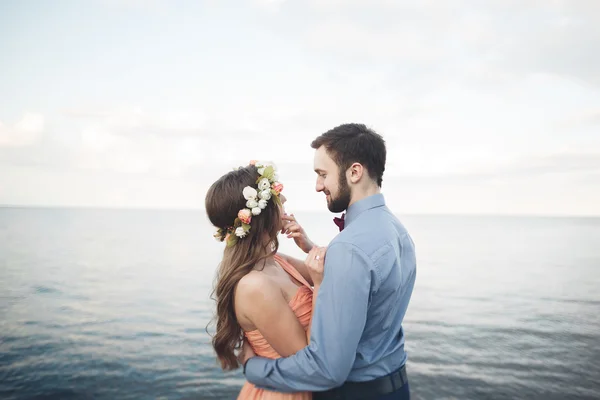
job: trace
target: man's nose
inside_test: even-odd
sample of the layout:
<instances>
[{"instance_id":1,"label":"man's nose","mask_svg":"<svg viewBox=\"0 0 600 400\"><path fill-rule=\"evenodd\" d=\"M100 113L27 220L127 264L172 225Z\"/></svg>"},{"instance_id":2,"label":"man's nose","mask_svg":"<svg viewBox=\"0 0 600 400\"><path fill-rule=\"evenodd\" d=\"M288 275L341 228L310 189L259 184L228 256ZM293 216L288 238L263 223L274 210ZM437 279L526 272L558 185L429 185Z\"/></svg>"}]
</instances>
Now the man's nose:
<instances>
[{"instance_id":1,"label":"man's nose","mask_svg":"<svg viewBox=\"0 0 600 400\"><path fill-rule=\"evenodd\" d=\"M317 192L320 192L324 190L324 185L318 181L317 180L316 186L315 188Z\"/></svg>"}]
</instances>

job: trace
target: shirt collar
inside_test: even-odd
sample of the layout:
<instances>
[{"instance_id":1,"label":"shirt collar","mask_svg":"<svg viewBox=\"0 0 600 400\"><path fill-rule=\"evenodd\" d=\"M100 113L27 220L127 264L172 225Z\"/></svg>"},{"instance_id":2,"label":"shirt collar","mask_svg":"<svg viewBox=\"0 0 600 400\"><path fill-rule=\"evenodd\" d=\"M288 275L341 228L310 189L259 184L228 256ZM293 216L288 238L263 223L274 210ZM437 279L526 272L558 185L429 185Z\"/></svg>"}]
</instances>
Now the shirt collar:
<instances>
[{"instance_id":1,"label":"shirt collar","mask_svg":"<svg viewBox=\"0 0 600 400\"><path fill-rule=\"evenodd\" d=\"M378 207L385 206L385 202L383 194L379 193L374 195L369 196L354 203L348 207L345 217L345 228L363 212L370 209Z\"/></svg>"}]
</instances>

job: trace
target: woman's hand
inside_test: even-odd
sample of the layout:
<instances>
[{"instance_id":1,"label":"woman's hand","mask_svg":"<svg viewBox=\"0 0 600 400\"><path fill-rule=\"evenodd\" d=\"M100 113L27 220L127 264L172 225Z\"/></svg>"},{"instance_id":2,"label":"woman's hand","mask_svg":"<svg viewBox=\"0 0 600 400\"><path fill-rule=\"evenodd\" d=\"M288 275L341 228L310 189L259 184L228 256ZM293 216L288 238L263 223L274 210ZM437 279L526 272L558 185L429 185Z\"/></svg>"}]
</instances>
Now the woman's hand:
<instances>
[{"instance_id":1,"label":"woman's hand","mask_svg":"<svg viewBox=\"0 0 600 400\"><path fill-rule=\"evenodd\" d=\"M237 355L237 359L239 363L243 366L249 359L256 356L251 346L245 337L243 340L243 345L242 347Z\"/></svg>"},{"instance_id":2,"label":"woman's hand","mask_svg":"<svg viewBox=\"0 0 600 400\"><path fill-rule=\"evenodd\" d=\"M282 216L283 223L283 227L281 233L286 234L288 238L293 238L296 244L300 249L306 253L308 253L314 246L313 242L309 239L306 233L300 224L296 220L293 214L288 215L286 214Z\"/></svg>"},{"instance_id":3,"label":"woman's hand","mask_svg":"<svg viewBox=\"0 0 600 400\"><path fill-rule=\"evenodd\" d=\"M324 271L324 266L326 250L326 247L320 247L314 246L310 251L305 261L305 264L312 279L313 283L315 287L319 287L323 279Z\"/></svg>"}]
</instances>

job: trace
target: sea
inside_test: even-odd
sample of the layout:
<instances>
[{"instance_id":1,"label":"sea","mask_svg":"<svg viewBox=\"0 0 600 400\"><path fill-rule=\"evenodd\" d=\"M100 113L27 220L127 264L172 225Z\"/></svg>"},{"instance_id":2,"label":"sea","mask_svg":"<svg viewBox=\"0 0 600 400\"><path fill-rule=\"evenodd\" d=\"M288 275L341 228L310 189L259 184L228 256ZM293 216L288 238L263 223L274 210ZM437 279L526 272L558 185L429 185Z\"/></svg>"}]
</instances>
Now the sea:
<instances>
[{"instance_id":1,"label":"sea","mask_svg":"<svg viewBox=\"0 0 600 400\"><path fill-rule=\"evenodd\" d=\"M214 306L210 291L224 245L212 239L213 229L202 211L135 210L0 207L0 399L235 399L244 381L241 371L222 372L210 344ZM412 235L417 250L417 281L404 324L411 399L600 399L600 218L397 215ZM315 242L325 246L337 233L330 213L298 212L294 214ZM304 254L287 238L281 237L280 251L303 259Z\"/></svg>"}]
</instances>

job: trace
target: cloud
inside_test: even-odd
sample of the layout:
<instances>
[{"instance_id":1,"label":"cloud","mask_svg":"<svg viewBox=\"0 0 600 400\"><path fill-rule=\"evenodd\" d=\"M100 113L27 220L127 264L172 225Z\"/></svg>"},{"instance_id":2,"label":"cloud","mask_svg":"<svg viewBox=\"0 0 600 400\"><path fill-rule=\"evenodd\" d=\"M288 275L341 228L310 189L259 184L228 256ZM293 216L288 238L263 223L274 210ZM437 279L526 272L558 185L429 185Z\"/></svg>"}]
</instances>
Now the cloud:
<instances>
[{"instance_id":1,"label":"cloud","mask_svg":"<svg viewBox=\"0 0 600 400\"><path fill-rule=\"evenodd\" d=\"M512 160L512 162L473 165L461 172L414 175L398 175L384 176L383 190L389 203L401 213L478 214L513 215L517 214L532 215L599 215L598 205L600 200L600 152L591 153L561 153L542 155L535 155Z\"/></svg>"},{"instance_id":2,"label":"cloud","mask_svg":"<svg viewBox=\"0 0 600 400\"><path fill-rule=\"evenodd\" d=\"M65 109L62 114L67 120L71 138L62 142L57 141L58 135L53 136L46 145L48 151L59 152L64 155L59 159L43 158L49 162L55 161L62 166L68 159L73 169L156 176L173 178L202 179L216 177L233 167L246 163L251 159L271 159L279 164L283 162L311 161L312 151L306 138L306 126L298 124L294 129L280 129L286 116L291 114L284 112L275 112L271 109L258 107L238 111L223 110L169 109L155 110L137 107L110 110L90 109ZM25 157L13 153L4 158L13 165L29 165L40 162L38 157Z\"/></svg>"},{"instance_id":3,"label":"cloud","mask_svg":"<svg viewBox=\"0 0 600 400\"><path fill-rule=\"evenodd\" d=\"M98 0L103 4L114 9L119 10L130 10L150 12L164 12L168 6L168 2L164 0Z\"/></svg>"},{"instance_id":4,"label":"cloud","mask_svg":"<svg viewBox=\"0 0 600 400\"><path fill-rule=\"evenodd\" d=\"M252 159L273 159L280 167L286 188L306 206L323 207L322 196L303 198L303 193L314 192L311 141L318 135L344 122L363 122L382 134L388 144L387 190L413 199L412 209L438 209L436 203L451 191L456 209L493 209L493 188L504 186L507 198L527 186L553 196L555 182L579 181L581 185L568 189L582 196L552 203L555 210L578 209L580 202L592 203L598 197L596 155L600 150L598 131L600 99L599 72L600 2L575 0L404 1L400 0L344 0L270 1L266 0L186 2L186 7L176 7L163 0L99 0L85 6L68 2L42 25L12 24L12 35L30 47L5 47L13 73L0 78L0 107L4 114L0 134L0 171L18 191L19 180L34 182L37 174L78 190L82 182L104 179L104 187L80 201L146 202L136 197L138 191L167 204L179 196L159 196L173 188L164 182L178 181L183 194ZM34 109L45 116L33 124L5 118ZM460 200L478 193L478 185L491 188L485 202L461 204ZM119 196L98 197L96 192L111 191L111 179L119 183ZM35 74L21 66L39 66L42 59L46 74ZM69 202L73 192L55 190L54 195ZM40 10L23 5L19 16L32 15ZM36 193L34 183L28 196L47 199L45 192ZM126 189L137 180L144 181L143 189ZM109 25L114 27L110 36L97 36ZM98 12L107 17L99 22Z\"/></svg>"},{"instance_id":5,"label":"cloud","mask_svg":"<svg viewBox=\"0 0 600 400\"><path fill-rule=\"evenodd\" d=\"M576 112L569 116L559 123L560 126L566 129L571 129L579 127L594 127L600 125L600 108L591 108L585 110Z\"/></svg>"},{"instance_id":6,"label":"cloud","mask_svg":"<svg viewBox=\"0 0 600 400\"><path fill-rule=\"evenodd\" d=\"M201 111L191 109L151 110L138 107L132 107L105 111L89 110L67 110L63 114L77 122L77 141L72 150L74 167L79 169L116 172L128 174L144 174L161 177L176 177L184 175L187 171L216 157L219 146L212 145L228 141L216 132L212 132L205 114Z\"/></svg>"},{"instance_id":7,"label":"cloud","mask_svg":"<svg viewBox=\"0 0 600 400\"><path fill-rule=\"evenodd\" d=\"M73 170L90 170L131 174L152 174L171 177L181 175L185 169L192 165L201 164L210 158L206 150L210 147L210 140L204 128L204 120L201 113L195 111L181 110L153 113L137 108L127 110L100 111L96 110L70 110L62 114L63 118L55 115L54 124L51 130L41 134L44 129L44 118L37 114L26 114L12 126L0 125L0 164L5 166L38 167L64 171Z\"/></svg>"},{"instance_id":8,"label":"cloud","mask_svg":"<svg viewBox=\"0 0 600 400\"><path fill-rule=\"evenodd\" d=\"M348 67L364 65L387 66L391 77L405 76L418 79L417 85L421 86L423 81L456 79L467 85L494 83L499 84L519 77L537 73L553 74L594 84L600 85L600 53L597 49L600 38L600 3L593 0L517 1L495 1L481 2L470 0L448 2L430 1L373 1L366 7L363 1L327 1L315 0L306 3L286 2L280 5L277 20L268 20L274 32L284 35L326 60L335 58L347 61ZM295 14L299 15L295 23L288 20Z\"/></svg>"},{"instance_id":9,"label":"cloud","mask_svg":"<svg viewBox=\"0 0 600 400\"><path fill-rule=\"evenodd\" d=\"M600 42L600 3L593 1L564 1L538 2L518 13L507 14L515 22L508 33L508 37L502 42L498 50L499 56L497 62L507 68L511 68L519 72L544 72L580 80L600 86L600 54L592 49L596 48ZM497 37L505 31L496 26ZM533 25L532 20L537 20Z\"/></svg>"},{"instance_id":10,"label":"cloud","mask_svg":"<svg viewBox=\"0 0 600 400\"><path fill-rule=\"evenodd\" d=\"M517 161L514 165L505 168L497 172L497 176L514 176L526 178L536 175L564 174L596 173L600 172L600 153L562 153L539 156Z\"/></svg>"},{"instance_id":11,"label":"cloud","mask_svg":"<svg viewBox=\"0 0 600 400\"><path fill-rule=\"evenodd\" d=\"M508 180L515 181L533 181L541 177L561 175L573 180L600 174L600 153L596 152L588 153L563 153L529 156L499 163L495 162L472 164L460 172L416 174L393 174L389 179L395 182L411 183L429 185L437 183L452 184L462 183L469 184L480 184L484 182Z\"/></svg>"},{"instance_id":12,"label":"cloud","mask_svg":"<svg viewBox=\"0 0 600 400\"><path fill-rule=\"evenodd\" d=\"M113 133L121 135L144 132L148 134L183 135L196 133L203 129L206 125L207 117L201 110L180 110L152 111L146 110L140 107L134 107L107 111L78 109L71 109L63 111L64 116L83 120L92 124L100 125Z\"/></svg>"},{"instance_id":13,"label":"cloud","mask_svg":"<svg viewBox=\"0 0 600 400\"><path fill-rule=\"evenodd\" d=\"M285 0L254 0L254 3L261 8L268 11L278 11L281 6L287 1Z\"/></svg>"},{"instance_id":14,"label":"cloud","mask_svg":"<svg viewBox=\"0 0 600 400\"><path fill-rule=\"evenodd\" d=\"M0 147L4 146L9 147L18 147L29 146L35 143L39 140L44 129L44 119L43 115L35 113L26 113L15 123L11 126L6 125L0 120Z\"/></svg>"}]
</instances>

